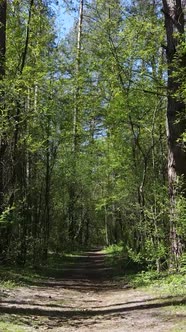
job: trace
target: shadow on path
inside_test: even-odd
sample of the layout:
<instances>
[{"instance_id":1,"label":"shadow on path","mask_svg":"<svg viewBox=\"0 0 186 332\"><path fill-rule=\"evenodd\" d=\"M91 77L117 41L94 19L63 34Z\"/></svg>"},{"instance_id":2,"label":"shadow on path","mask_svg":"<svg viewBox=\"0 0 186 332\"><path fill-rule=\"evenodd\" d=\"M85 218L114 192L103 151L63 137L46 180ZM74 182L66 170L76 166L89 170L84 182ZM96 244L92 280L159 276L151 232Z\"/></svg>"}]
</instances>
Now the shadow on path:
<instances>
[{"instance_id":1,"label":"shadow on path","mask_svg":"<svg viewBox=\"0 0 186 332\"><path fill-rule=\"evenodd\" d=\"M108 317L122 316L130 312L141 311L172 306L177 305L186 304L186 299L180 296L176 297L171 296L164 298L155 298L138 299L130 301L125 300L120 303L107 304L106 300L102 301L102 297L96 297L96 300L87 296L83 297L83 292L91 291L95 294L101 292L109 291L119 290L121 285L113 282L113 278L116 274L115 270L108 266L106 260L107 256L97 251L88 251L76 257L69 257L64 265L61 263L53 268L43 268L39 271L45 278L32 283L32 287L28 290L35 292L32 298L27 297L27 294L20 298L18 293L13 297L2 296L0 303L0 315L6 314L15 315L21 317L25 316L29 317L29 321L34 316L65 321L70 325L72 320L84 321L97 316L101 318ZM70 290L67 294L70 304L65 305L58 303L57 294L63 289ZM79 291L79 295L75 296L76 304L73 303L72 290ZM51 300L47 293L52 290L54 296ZM45 292L39 299L38 294L43 291ZM122 285L122 290L125 291L128 287ZM44 297L44 302L40 302L42 297ZM184 314L182 317L186 317Z\"/></svg>"},{"instance_id":2,"label":"shadow on path","mask_svg":"<svg viewBox=\"0 0 186 332\"><path fill-rule=\"evenodd\" d=\"M118 283L114 282L114 278L121 273L120 269L111 267L108 263L108 259L109 255L101 253L100 251L95 249L96 250L87 251L80 255L65 258L65 260L56 265L52 267L42 267L37 269L37 272L42 276L41 280L33 281L31 284L40 287L56 287L67 289L85 291L92 291L101 292L106 290L110 290L117 289L121 287ZM128 288L127 284L125 288Z\"/></svg>"},{"instance_id":3,"label":"shadow on path","mask_svg":"<svg viewBox=\"0 0 186 332\"><path fill-rule=\"evenodd\" d=\"M170 301L165 301L157 303L140 304L131 306L128 306L127 303L118 308L107 309L93 309L89 310L85 309L81 310L73 310L73 308L70 310L59 309L53 310L52 309L48 310L41 306L37 308L19 306L15 306L9 307L3 306L3 302L0 306L0 313L5 313L19 315L31 315L51 317L60 317L66 319L70 319L77 318L82 319L94 317L94 316L117 315L132 311L140 310L144 310L156 308L169 307L167 306L186 304L186 299L175 299ZM183 316L186 317L186 315Z\"/></svg>"}]
</instances>

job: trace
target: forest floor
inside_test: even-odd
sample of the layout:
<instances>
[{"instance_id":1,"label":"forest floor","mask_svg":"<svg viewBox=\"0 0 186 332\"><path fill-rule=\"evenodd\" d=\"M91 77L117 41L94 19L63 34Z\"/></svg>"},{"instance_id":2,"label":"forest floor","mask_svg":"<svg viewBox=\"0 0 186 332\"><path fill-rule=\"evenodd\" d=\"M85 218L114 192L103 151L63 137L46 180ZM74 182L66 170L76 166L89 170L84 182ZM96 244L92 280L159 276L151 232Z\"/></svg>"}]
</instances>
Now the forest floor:
<instances>
[{"instance_id":1,"label":"forest floor","mask_svg":"<svg viewBox=\"0 0 186 332\"><path fill-rule=\"evenodd\" d=\"M3 288L0 292L1 297L0 306L0 332L46 331L67 332L100 332L104 331L113 332L175 332L186 331L186 311L185 307L186 299L184 296L160 295L159 290L150 292L141 288L132 288L120 278L115 278L116 275L111 266L106 264L106 255L99 251L92 251L76 256L70 257L63 267L57 266L56 269L47 270L47 274L29 283L17 286L11 289Z\"/></svg>"}]
</instances>

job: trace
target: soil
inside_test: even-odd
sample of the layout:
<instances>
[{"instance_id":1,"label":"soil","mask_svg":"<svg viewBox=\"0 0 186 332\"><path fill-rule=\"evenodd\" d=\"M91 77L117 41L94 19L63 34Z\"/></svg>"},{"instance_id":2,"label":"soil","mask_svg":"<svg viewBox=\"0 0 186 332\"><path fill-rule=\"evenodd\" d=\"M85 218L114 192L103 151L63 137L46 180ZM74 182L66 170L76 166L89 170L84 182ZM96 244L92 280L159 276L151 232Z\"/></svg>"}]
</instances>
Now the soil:
<instances>
[{"instance_id":1,"label":"soil","mask_svg":"<svg viewBox=\"0 0 186 332\"><path fill-rule=\"evenodd\" d=\"M155 294L150 294L142 290L134 289L119 281L116 282L113 276L113 270L105 264L105 256L101 252L92 250L83 254L76 259L72 258L69 261L62 269L59 268L52 272L48 278L43 278L30 286L19 287L12 290L7 290L2 293L0 305L0 320L6 321L10 321L15 324L23 326L26 331L87 332L100 332L104 331L115 332L157 332L186 331L186 314L183 310L179 309L179 304L185 303L185 299L177 297L161 297Z\"/></svg>"}]
</instances>

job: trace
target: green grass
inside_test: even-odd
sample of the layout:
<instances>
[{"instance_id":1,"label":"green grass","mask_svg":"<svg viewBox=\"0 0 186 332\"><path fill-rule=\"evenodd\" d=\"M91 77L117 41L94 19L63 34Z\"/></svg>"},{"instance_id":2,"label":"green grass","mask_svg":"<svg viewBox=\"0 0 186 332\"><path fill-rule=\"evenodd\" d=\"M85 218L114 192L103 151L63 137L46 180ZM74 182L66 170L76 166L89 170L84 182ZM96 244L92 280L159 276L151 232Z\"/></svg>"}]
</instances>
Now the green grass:
<instances>
[{"instance_id":1,"label":"green grass","mask_svg":"<svg viewBox=\"0 0 186 332\"><path fill-rule=\"evenodd\" d=\"M22 332L29 331L29 330L19 325L7 322L8 323L4 322L0 322L0 331L5 332Z\"/></svg>"},{"instance_id":2,"label":"green grass","mask_svg":"<svg viewBox=\"0 0 186 332\"><path fill-rule=\"evenodd\" d=\"M49 277L60 277L63 273L63 269L67 266L73 266L76 262L78 258L82 253L76 253L69 254L50 254L48 260L47 264L42 265L35 268L33 268L30 266L25 266L24 268L15 266L0 266L0 289L11 289L20 286L27 285L31 285L36 283L41 280L45 280Z\"/></svg>"},{"instance_id":3,"label":"green grass","mask_svg":"<svg viewBox=\"0 0 186 332\"><path fill-rule=\"evenodd\" d=\"M34 281L39 279L40 277L40 275L33 270L28 268L23 269L14 267L1 267L0 270L0 286L3 288L13 288L22 285L30 284Z\"/></svg>"},{"instance_id":4,"label":"green grass","mask_svg":"<svg viewBox=\"0 0 186 332\"><path fill-rule=\"evenodd\" d=\"M185 331L185 327L183 324L182 327L178 327L177 329L177 327L170 330L170 332L184 332Z\"/></svg>"},{"instance_id":5,"label":"green grass","mask_svg":"<svg viewBox=\"0 0 186 332\"><path fill-rule=\"evenodd\" d=\"M127 255L123 248L122 243L118 245L112 245L104 249L102 253L108 254L108 260L109 264L117 266L117 264L120 268L121 272L116 278L122 280L126 283L127 282L131 287L136 288L145 288L163 295L170 295L175 296L179 295L186 296L186 271L180 273L170 274L166 271L161 273L159 273L153 270L148 270L142 271L142 265L136 263L131 261L131 260Z\"/></svg>"},{"instance_id":6,"label":"green grass","mask_svg":"<svg viewBox=\"0 0 186 332\"><path fill-rule=\"evenodd\" d=\"M132 287L145 287L153 291L164 294L169 295L169 294L173 296L182 295L186 295L186 275L177 273L178 274L159 273L159 274L155 271L143 271L141 272L131 276L129 282Z\"/></svg>"},{"instance_id":7,"label":"green grass","mask_svg":"<svg viewBox=\"0 0 186 332\"><path fill-rule=\"evenodd\" d=\"M111 245L107 247L105 247L102 251L103 253L108 254L112 254L113 256L115 255L119 255L123 254L123 245L121 244L115 244Z\"/></svg>"}]
</instances>

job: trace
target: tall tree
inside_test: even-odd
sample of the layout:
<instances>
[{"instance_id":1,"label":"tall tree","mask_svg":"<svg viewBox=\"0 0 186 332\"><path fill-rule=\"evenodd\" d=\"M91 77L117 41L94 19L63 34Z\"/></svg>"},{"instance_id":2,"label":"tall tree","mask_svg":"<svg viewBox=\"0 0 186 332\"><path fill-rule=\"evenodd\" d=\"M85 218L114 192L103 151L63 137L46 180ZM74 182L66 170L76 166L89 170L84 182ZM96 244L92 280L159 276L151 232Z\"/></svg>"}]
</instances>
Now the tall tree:
<instances>
[{"instance_id":1,"label":"tall tree","mask_svg":"<svg viewBox=\"0 0 186 332\"><path fill-rule=\"evenodd\" d=\"M6 120L7 122L5 107L5 92L4 88L5 68L6 45L6 31L7 9L7 2L8 1L4 0L0 2L0 119L1 123L0 136L0 215L3 214L5 207L4 201L5 193L5 167L6 161L5 163L7 147L7 143ZM4 246L4 241L0 241L0 256L5 250ZM0 237L6 237L6 230L0 228Z\"/></svg>"},{"instance_id":2,"label":"tall tree","mask_svg":"<svg viewBox=\"0 0 186 332\"><path fill-rule=\"evenodd\" d=\"M3 82L2 82L5 75L5 64L6 44L6 20L7 2L8 1L4 0L0 2L0 75L1 85L0 100L1 116L1 120L2 124L6 121L3 117L4 101ZM3 209L4 183L4 177L3 173L4 169L4 159L6 148L6 134L2 125L2 130L0 133L0 213L2 213Z\"/></svg>"},{"instance_id":3,"label":"tall tree","mask_svg":"<svg viewBox=\"0 0 186 332\"><path fill-rule=\"evenodd\" d=\"M168 84L167 82L168 92L167 119L168 156L168 178L169 184L170 206L170 234L171 256L171 266L176 269L178 265L178 260L182 251L182 245L177 231L176 224L177 217L176 212L176 195L182 192L186 197L186 153L183 142L182 137L186 129L185 110L185 104L177 95L180 87L180 83L176 77L176 72L178 69L176 65L176 58L179 46L184 40L185 23L184 18L184 12L186 8L185 1L177 0L163 0L163 10L165 18L165 24L167 39L166 51L168 68ZM182 54L181 62L179 62L180 66L185 67L186 56ZM180 187L179 189L178 179L180 179Z\"/></svg>"},{"instance_id":4,"label":"tall tree","mask_svg":"<svg viewBox=\"0 0 186 332\"><path fill-rule=\"evenodd\" d=\"M6 16L7 6L7 2L6 0L2 0L0 3L0 39L0 74L1 78L4 76L5 72L5 62L6 44Z\"/></svg>"},{"instance_id":5,"label":"tall tree","mask_svg":"<svg viewBox=\"0 0 186 332\"><path fill-rule=\"evenodd\" d=\"M80 141L80 129L81 125L80 120L80 106L81 74L81 62L82 40L82 35L84 8L84 0L79 0L79 14L77 30L77 44L76 55L75 72L74 89L75 87L74 96L74 102L73 125L73 145L72 149L73 157L73 170L72 181L69 187L70 204L69 207L69 236L72 244L77 236L77 231L78 227L77 222L76 206L77 198L78 193L77 192L78 183L77 178L77 159L79 151Z\"/></svg>"}]
</instances>

